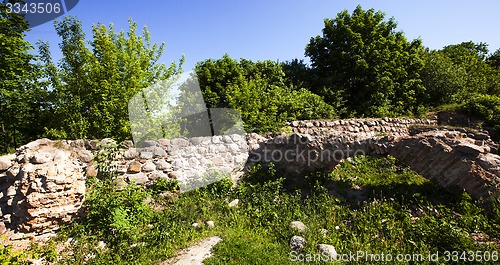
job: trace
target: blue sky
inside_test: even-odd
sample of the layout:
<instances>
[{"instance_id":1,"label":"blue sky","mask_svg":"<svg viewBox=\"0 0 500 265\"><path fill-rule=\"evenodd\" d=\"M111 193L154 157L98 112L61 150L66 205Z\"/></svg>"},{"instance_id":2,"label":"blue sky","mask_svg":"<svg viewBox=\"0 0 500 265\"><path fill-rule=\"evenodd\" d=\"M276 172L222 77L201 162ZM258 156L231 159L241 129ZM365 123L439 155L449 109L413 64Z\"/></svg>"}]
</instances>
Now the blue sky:
<instances>
[{"instance_id":1,"label":"blue sky","mask_svg":"<svg viewBox=\"0 0 500 265\"><path fill-rule=\"evenodd\" d=\"M500 17L497 12L500 8L500 0L458 0L452 1L428 0L412 1L390 0L357 1L347 0L283 0L211 1L149 0L134 1L128 0L80 0L79 4L68 13L82 20L84 30L87 34L87 38L91 38L91 25L99 22L107 25L112 22L116 29L128 30L128 19L133 18L141 29L145 24L150 32L154 43L166 42L165 53L161 62L168 64L179 59L183 53L187 56L184 70L189 70L199 61L209 58L220 58L225 52L234 58L244 58L254 60L275 60L286 61L295 58L304 59L304 49L310 38L321 33L324 18L334 18L338 12L346 9L351 12L359 4L365 9L373 8L385 12L387 18L394 17L398 23L398 29L405 32L407 39L421 38L425 46L435 49L465 41L488 42L491 53L500 47ZM56 34L52 22L32 28L25 38L34 44L39 38L51 44L54 58L59 58L57 45L60 39Z\"/></svg>"}]
</instances>

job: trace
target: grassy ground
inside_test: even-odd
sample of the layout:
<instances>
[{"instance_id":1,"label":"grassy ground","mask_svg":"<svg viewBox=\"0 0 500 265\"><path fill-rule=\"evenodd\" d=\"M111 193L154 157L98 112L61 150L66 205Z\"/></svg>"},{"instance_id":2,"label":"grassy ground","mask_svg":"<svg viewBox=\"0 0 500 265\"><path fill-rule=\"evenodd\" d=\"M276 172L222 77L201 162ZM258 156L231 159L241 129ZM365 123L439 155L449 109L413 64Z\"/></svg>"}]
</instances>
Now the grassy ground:
<instances>
[{"instance_id":1,"label":"grassy ground","mask_svg":"<svg viewBox=\"0 0 500 265\"><path fill-rule=\"evenodd\" d=\"M332 244L343 259L342 263L357 264L382 263L376 259L393 257L390 263L399 264L397 258L414 260L414 264L436 263L418 259L427 259L430 253L441 263L445 263L485 259L498 260L499 244L486 243L500 238L500 208L497 201L490 203L472 200L467 194L460 191L447 192L400 164L392 157L358 157L340 164L331 174L312 174L307 176L301 187L297 187L275 172L272 167L257 166L251 169L237 188L232 189L229 180L219 182L207 187L181 194L169 191L176 188L169 183L159 182L152 188L147 190L137 186L132 186L118 192L109 181L90 182L92 188L87 201L89 210L85 219L63 230L52 244L59 245L63 242L68 242L64 258L56 262L63 264L155 264L172 256L177 251L209 235L220 235L224 240L214 247L213 257L205 260L205 264L301 264L318 252L315 246L319 243ZM288 242L295 233L288 228L290 221L303 221L310 229L303 235L307 241L306 248L301 252L292 253ZM238 207L230 208L227 203L236 198L240 200ZM203 224L210 219L215 222L215 228L210 229ZM49 259L55 259L54 252L45 250L45 256ZM99 249L99 241L103 241L107 246ZM328 229L325 237L319 229ZM366 254L382 254L367 258ZM320 260L314 264L329 264ZM200 227L192 226L196 221Z\"/></svg>"}]
</instances>

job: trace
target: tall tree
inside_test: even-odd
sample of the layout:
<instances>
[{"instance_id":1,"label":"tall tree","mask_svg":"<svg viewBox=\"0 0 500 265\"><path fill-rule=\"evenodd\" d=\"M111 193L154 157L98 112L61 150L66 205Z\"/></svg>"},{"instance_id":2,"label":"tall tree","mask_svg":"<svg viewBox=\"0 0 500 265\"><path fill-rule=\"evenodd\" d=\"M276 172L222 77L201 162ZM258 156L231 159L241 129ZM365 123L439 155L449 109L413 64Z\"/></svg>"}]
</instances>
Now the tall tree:
<instances>
[{"instance_id":1,"label":"tall tree","mask_svg":"<svg viewBox=\"0 0 500 265\"><path fill-rule=\"evenodd\" d=\"M41 127L43 124L43 108L45 95L44 91L40 89L38 81L39 73L37 66L32 62L36 58L28 52L32 48L31 44L24 39L25 35L29 28L27 22L23 16L12 12L8 12L4 1L0 5L0 148L1 152L6 152L39 136L42 132ZM8 1L12 4L20 1Z\"/></svg>"},{"instance_id":2,"label":"tall tree","mask_svg":"<svg viewBox=\"0 0 500 265\"><path fill-rule=\"evenodd\" d=\"M164 51L164 44L151 44L151 37L149 32L145 26L141 36L137 34L137 24L129 19L129 29L127 33L123 31L116 32L112 24L108 27L101 24L93 25L92 40L87 42L81 26L81 21L74 17L69 16L60 21L56 21L55 26L57 33L62 39L60 46L63 56L60 62L56 65L52 62L47 43L39 43L40 52L53 91L52 95L53 103L52 107L55 114L54 124L47 130L49 135L62 138L96 138L113 137L120 140L130 139L131 135L128 113L128 101L143 89L157 82L164 80L181 71L175 62L168 67L158 62Z\"/></svg>"},{"instance_id":3,"label":"tall tree","mask_svg":"<svg viewBox=\"0 0 500 265\"><path fill-rule=\"evenodd\" d=\"M423 65L420 56L423 48L419 39L408 42L403 33L396 30L397 24L394 19L384 20L385 14L380 11L376 12L372 9L365 11L358 5L351 15L347 10L338 13L335 19L324 19L323 35L311 38L305 53L311 60L311 65L316 77L324 81L312 91L324 96L328 103L337 102L339 94L346 100L346 105L350 114L373 116L408 114L418 112L418 98L425 90L418 74Z\"/></svg>"}]
</instances>

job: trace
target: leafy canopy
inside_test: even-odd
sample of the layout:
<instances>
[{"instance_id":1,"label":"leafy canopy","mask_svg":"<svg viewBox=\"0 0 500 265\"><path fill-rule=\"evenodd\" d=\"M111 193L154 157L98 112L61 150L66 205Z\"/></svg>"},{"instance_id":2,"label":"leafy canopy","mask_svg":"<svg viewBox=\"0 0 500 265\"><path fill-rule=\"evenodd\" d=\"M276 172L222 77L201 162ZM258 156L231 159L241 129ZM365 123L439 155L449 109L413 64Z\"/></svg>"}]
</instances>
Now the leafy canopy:
<instances>
[{"instance_id":1,"label":"leafy canopy","mask_svg":"<svg viewBox=\"0 0 500 265\"><path fill-rule=\"evenodd\" d=\"M81 26L81 21L74 17L69 16L60 21L56 21L55 26L57 33L62 39L60 46L64 58L57 64L53 64L47 43L39 42L39 48L42 59L45 64L45 71L50 81L49 85L52 89L52 111L56 118L47 130L49 136L63 138L98 138L113 137L119 140L131 139L130 124L127 105L129 100L143 89L159 81L164 80L181 71L175 62L168 67L157 62L164 52L164 44L151 44L150 34L145 26L141 36L137 34L137 24L129 19L129 29L127 33L123 31L116 32L112 24L107 27L101 24L93 25L91 41L87 41Z\"/></svg>"},{"instance_id":2,"label":"leafy canopy","mask_svg":"<svg viewBox=\"0 0 500 265\"><path fill-rule=\"evenodd\" d=\"M394 19L384 20L385 14L371 9L365 11L358 5L351 15L347 10L338 13L335 19L324 19L323 34L310 39L305 52L306 56L310 57L312 69L316 78L323 81L315 86L313 91L325 97L327 103L335 104L338 100L339 93L345 102L349 115L366 116L377 116L410 114L418 112L418 100L425 91L418 73L423 65L420 56L423 47L419 39L409 42L402 32L396 31L397 24Z\"/></svg>"},{"instance_id":3,"label":"leafy canopy","mask_svg":"<svg viewBox=\"0 0 500 265\"><path fill-rule=\"evenodd\" d=\"M304 119L333 118L336 114L333 107L324 102L321 97L307 90L285 85L284 73L279 64L272 61L262 61L254 62L244 59L237 60L230 58L227 54L218 60L209 59L201 62L196 65L195 69L204 98L208 108L230 108L239 111L247 131L266 132L280 129L285 121Z\"/></svg>"},{"instance_id":4,"label":"leafy canopy","mask_svg":"<svg viewBox=\"0 0 500 265\"><path fill-rule=\"evenodd\" d=\"M45 119L42 111L46 105L44 101L46 94L40 87L40 83L38 77L40 73L38 66L34 63L35 57L28 52L32 49L31 44L24 39L26 33L29 29L29 25L22 15L7 12L6 4L2 2L0 5L0 148L1 152L11 151L19 145L25 143L38 137L42 134L41 126ZM19 1L8 1L14 3Z\"/></svg>"}]
</instances>

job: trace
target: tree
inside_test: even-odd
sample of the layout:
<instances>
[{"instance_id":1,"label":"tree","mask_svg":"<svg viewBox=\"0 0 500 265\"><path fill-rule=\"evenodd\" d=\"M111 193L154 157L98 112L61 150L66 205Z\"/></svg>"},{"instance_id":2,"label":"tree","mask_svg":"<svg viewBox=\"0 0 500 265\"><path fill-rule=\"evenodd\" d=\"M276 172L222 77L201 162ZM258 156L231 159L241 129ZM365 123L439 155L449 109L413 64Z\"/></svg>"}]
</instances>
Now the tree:
<instances>
[{"instance_id":1,"label":"tree","mask_svg":"<svg viewBox=\"0 0 500 265\"><path fill-rule=\"evenodd\" d=\"M494 94L500 85L500 81L498 78L498 74L486 61L488 53L488 44L484 43L476 43L469 41L454 45L449 45L445 47L440 51L452 60L456 68L462 68L466 71L465 90L458 95L460 101L466 101L473 95L478 93L483 94Z\"/></svg>"},{"instance_id":2,"label":"tree","mask_svg":"<svg viewBox=\"0 0 500 265\"><path fill-rule=\"evenodd\" d=\"M454 63L452 59L442 52L433 50L433 51L426 50L422 57L424 60L424 66L421 70L420 74L424 85L426 89L426 98L421 100L429 106L438 106L443 104L460 103L461 99L460 99L466 89L467 71L462 67L458 67Z\"/></svg>"},{"instance_id":3,"label":"tree","mask_svg":"<svg viewBox=\"0 0 500 265\"><path fill-rule=\"evenodd\" d=\"M136 34L137 24L129 19L129 29L127 33L123 31L116 32L112 24L108 27L101 24L93 25L92 40L87 42L81 27L81 23L77 18L69 16L60 21L56 21L55 26L57 33L62 39L60 46L63 56L57 67L52 61L47 44L40 41L39 46L41 57L45 64L45 71L50 81L49 85L53 88L52 97L52 111L55 117L53 125L47 128L48 135L60 138L98 138L113 137L119 140L130 139L131 135L127 104L130 99L145 88L157 82L164 80L182 71L174 62L168 67L157 62L164 52L164 44L152 46L149 32L145 26L141 35Z\"/></svg>"},{"instance_id":4,"label":"tree","mask_svg":"<svg viewBox=\"0 0 500 265\"><path fill-rule=\"evenodd\" d=\"M196 64L195 70L206 104L208 108L230 108L239 111L246 131L265 132L279 130L285 121L304 119L331 118L336 116L334 108L324 102L322 98L307 90L285 85L285 75L279 64L272 61L264 61L254 62L244 59L237 60L230 58L227 54L217 60L209 59Z\"/></svg>"},{"instance_id":5,"label":"tree","mask_svg":"<svg viewBox=\"0 0 500 265\"><path fill-rule=\"evenodd\" d=\"M312 91L325 97L327 103L338 102L339 93L346 101L346 106L351 115L374 116L411 114L419 111L418 99L425 91L418 73L423 65L420 55L423 49L420 40L407 41L402 32L396 31L397 24L393 18L384 22L384 13L372 9L365 11L358 5L351 15L345 10L337 14L336 19L324 19L323 35L311 38L305 53L311 60L311 65L316 77L324 81Z\"/></svg>"},{"instance_id":6,"label":"tree","mask_svg":"<svg viewBox=\"0 0 500 265\"><path fill-rule=\"evenodd\" d=\"M285 82L294 86L294 87L305 88L311 90L314 86L315 79L312 72L310 67L305 63L304 64L304 60L293 59L293 60L282 63L281 66L282 69L285 74Z\"/></svg>"},{"instance_id":7,"label":"tree","mask_svg":"<svg viewBox=\"0 0 500 265\"><path fill-rule=\"evenodd\" d=\"M0 113L0 145L1 152L10 151L18 146L36 138L42 133L41 127L44 121L43 115L44 101L46 93L39 86L38 78L40 73L37 67L33 62L36 58L28 52L32 47L30 43L24 40L25 32L28 32L28 24L22 15L7 12L6 3L0 3ZM14 3L18 1L8 1Z\"/></svg>"},{"instance_id":8,"label":"tree","mask_svg":"<svg viewBox=\"0 0 500 265\"><path fill-rule=\"evenodd\" d=\"M498 70L500 70L500 49L497 49L494 53L489 56L488 57L486 61L490 66Z\"/></svg>"}]
</instances>

